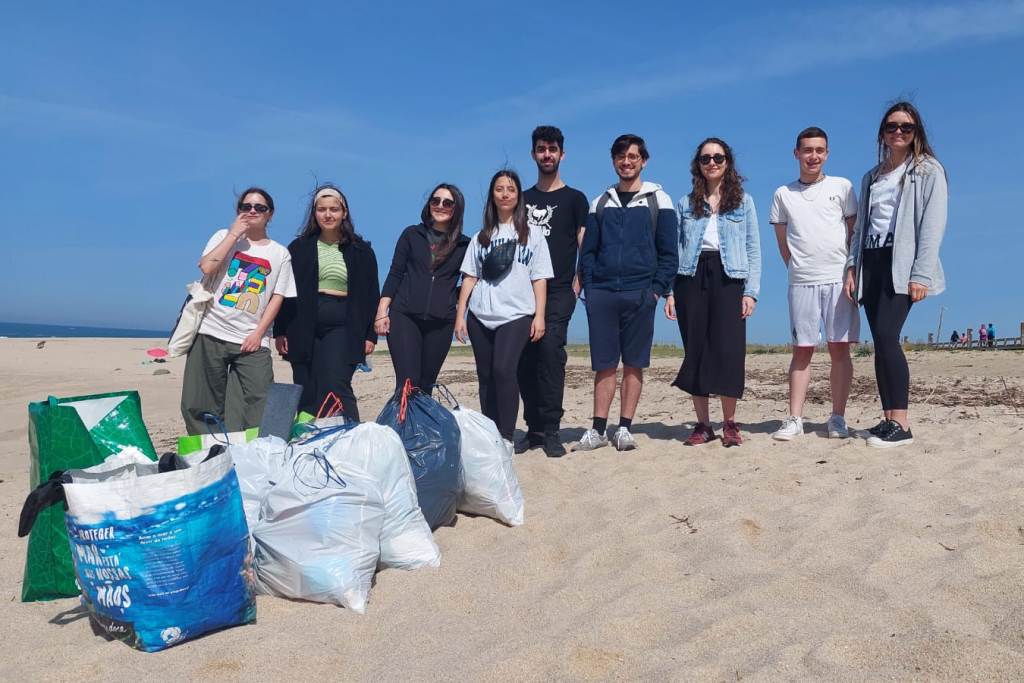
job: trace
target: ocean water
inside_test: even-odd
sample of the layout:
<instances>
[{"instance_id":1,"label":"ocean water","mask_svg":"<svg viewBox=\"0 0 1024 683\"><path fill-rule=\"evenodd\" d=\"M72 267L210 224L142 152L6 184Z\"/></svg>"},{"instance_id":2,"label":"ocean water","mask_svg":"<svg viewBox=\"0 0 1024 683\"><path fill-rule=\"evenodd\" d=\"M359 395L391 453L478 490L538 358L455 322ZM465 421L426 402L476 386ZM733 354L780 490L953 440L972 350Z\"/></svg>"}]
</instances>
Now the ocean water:
<instances>
[{"instance_id":1,"label":"ocean water","mask_svg":"<svg viewBox=\"0 0 1024 683\"><path fill-rule=\"evenodd\" d=\"M23 338L88 337L119 338L161 338L166 339L169 335L169 331L145 330L123 328L53 325L7 322L0 321L0 337Z\"/></svg>"}]
</instances>

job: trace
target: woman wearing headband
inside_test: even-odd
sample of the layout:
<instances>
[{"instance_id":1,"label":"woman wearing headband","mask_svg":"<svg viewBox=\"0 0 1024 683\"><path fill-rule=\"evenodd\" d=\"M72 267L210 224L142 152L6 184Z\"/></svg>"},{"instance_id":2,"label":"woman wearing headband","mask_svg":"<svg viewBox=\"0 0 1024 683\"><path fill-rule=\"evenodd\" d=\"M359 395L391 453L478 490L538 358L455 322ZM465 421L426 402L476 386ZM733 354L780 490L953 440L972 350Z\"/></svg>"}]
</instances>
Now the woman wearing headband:
<instances>
[{"instance_id":1,"label":"woman wearing headband","mask_svg":"<svg viewBox=\"0 0 1024 683\"><path fill-rule=\"evenodd\" d=\"M457 284L460 276L460 267L470 240L461 232L465 202L461 192L455 185L440 183L430 194L421 211L421 223L406 228L397 242L389 273L385 281L375 320L376 333L387 336L389 352L394 366L397 388L401 388L406 379L428 392L435 382L451 346L455 321Z\"/></svg>"},{"instance_id":2,"label":"woman wearing headband","mask_svg":"<svg viewBox=\"0 0 1024 683\"><path fill-rule=\"evenodd\" d=\"M244 191L236 202L236 218L229 228L220 230L209 239L199 263L207 287L212 288L214 297L204 315L196 338L187 355L182 387L181 408L188 434L201 434L211 427L204 422L204 413L221 418L230 432L260 425L268 389L273 380L269 331L284 301L294 302L296 294L289 251L267 236L267 227L273 216L274 202L264 189L253 187ZM242 404L239 409L224 411L230 374L236 377L241 389Z\"/></svg>"},{"instance_id":3,"label":"woman wearing headband","mask_svg":"<svg viewBox=\"0 0 1024 683\"><path fill-rule=\"evenodd\" d=\"M874 365L884 418L869 431L868 446L883 448L907 445L913 442L908 416L909 390L909 368L900 342L902 330L912 304L944 291L945 285L939 252L947 217L947 183L945 171L933 154L920 113L909 102L898 102L888 109L880 122L877 137L879 163L863 177L861 189L861 204L852 236L845 287L848 297L863 304L874 342Z\"/></svg>"},{"instance_id":4,"label":"woman wearing headband","mask_svg":"<svg viewBox=\"0 0 1024 683\"><path fill-rule=\"evenodd\" d=\"M285 306L275 325L275 342L277 349L292 365L294 382L304 386L299 408L315 415L329 394L333 393L341 400L343 413L352 421L359 421L358 404L352 388L352 378L357 366L373 351L377 340L373 319L379 297L377 262L371 245L355 232L347 199L335 186L325 185L315 190L306 221L298 236L288 247L291 254L298 295L293 304Z\"/></svg>"}]
</instances>

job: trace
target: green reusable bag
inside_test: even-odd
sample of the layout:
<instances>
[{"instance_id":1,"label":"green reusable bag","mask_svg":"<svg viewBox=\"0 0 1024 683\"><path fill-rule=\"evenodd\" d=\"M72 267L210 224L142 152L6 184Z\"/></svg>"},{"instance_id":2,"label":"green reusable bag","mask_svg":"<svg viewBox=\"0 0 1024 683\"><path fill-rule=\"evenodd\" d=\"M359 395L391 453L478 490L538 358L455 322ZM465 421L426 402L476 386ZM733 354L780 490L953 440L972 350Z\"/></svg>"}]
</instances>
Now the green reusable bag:
<instances>
[{"instance_id":1,"label":"green reusable bag","mask_svg":"<svg viewBox=\"0 0 1024 683\"><path fill-rule=\"evenodd\" d=\"M49 397L47 401L29 403L30 491L48 479L54 472L91 467L128 446L133 446L155 461L156 453L142 417L141 402L138 392L124 391L85 396L62 398ZM51 506L42 512L36 520L29 538L22 592L22 601L48 600L78 595L64 513L62 506Z\"/></svg>"},{"instance_id":2,"label":"green reusable bag","mask_svg":"<svg viewBox=\"0 0 1024 683\"><path fill-rule=\"evenodd\" d=\"M183 436L177 438L177 453L181 456L188 455L209 449L218 444L227 445L247 443L259 437L259 427L252 427L243 431L237 432L218 432L214 430L207 434Z\"/></svg>"}]
</instances>

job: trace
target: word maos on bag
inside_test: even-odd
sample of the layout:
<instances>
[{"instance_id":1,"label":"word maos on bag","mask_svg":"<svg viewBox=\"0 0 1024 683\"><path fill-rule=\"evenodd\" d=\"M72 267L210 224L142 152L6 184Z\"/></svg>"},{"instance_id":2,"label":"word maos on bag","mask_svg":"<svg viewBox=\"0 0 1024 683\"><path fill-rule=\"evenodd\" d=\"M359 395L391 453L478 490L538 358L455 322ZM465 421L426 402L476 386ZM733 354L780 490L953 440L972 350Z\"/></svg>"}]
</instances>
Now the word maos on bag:
<instances>
[{"instance_id":1,"label":"word maos on bag","mask_svg":"<svg viewBox=\"0 0 1024 683\"><path fill-rule=\"evenodd\" d=\"M237 479L230 457L221 455L176 471L158 472L158 466L131 449L92 469L66 473L63 487L68 506L67 525L75 571L82 593L82 600L94 621L108 634L147 652L159 650L214 630L255 621L256 608L252 586L248 532Z\"/></svg>"}]
</instances>

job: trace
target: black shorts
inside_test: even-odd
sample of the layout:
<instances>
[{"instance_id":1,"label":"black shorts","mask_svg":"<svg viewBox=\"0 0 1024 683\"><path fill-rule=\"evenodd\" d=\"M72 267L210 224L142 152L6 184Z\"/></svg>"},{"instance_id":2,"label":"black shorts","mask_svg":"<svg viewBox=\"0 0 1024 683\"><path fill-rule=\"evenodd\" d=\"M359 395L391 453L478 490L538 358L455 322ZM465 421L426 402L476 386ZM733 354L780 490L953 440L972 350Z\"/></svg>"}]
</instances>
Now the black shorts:
<instances>
[{"instance_id":1,"label":"black shorts","mask_svg":"<svg viewBox=\"0 0 1024 683\"><path fill-rule=\"evenodd\" d=\"M654 328L654 319L658 298L651 288L641 290L619 291L596 289L587 289L585 302L588 320L590 350L593 370L598 371L616 368L621 360L623 365L635 368L649 367Z\"/></svg>"}]
</instances>

